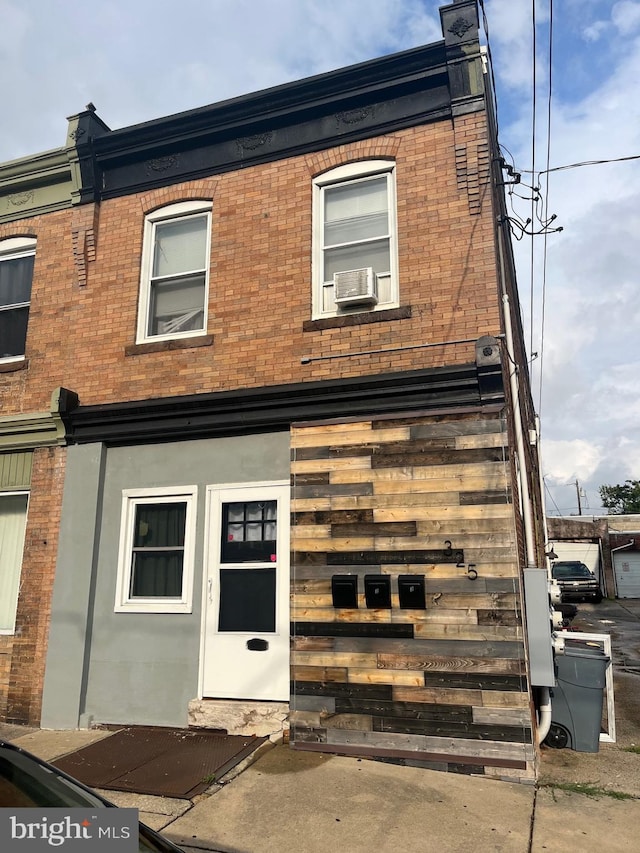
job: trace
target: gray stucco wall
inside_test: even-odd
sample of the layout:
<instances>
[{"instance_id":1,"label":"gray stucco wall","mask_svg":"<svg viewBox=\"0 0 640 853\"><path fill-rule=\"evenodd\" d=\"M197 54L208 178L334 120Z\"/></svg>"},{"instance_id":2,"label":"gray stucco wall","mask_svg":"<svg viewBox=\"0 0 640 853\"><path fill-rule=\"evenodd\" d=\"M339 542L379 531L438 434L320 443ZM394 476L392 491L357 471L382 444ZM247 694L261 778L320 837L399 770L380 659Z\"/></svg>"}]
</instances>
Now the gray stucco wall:
<instances>
[{"instance_id":1,"label":"gray stucco wall","mask_svg":"<svg viewBox=\"0 0 640 853\"><path fill-rule=\"evenodd\" d=\"M42 727L49 728L72 728L92 722L186 726L188 702L197 695L201 623L201 605L206 489L207 485L289 479L289 433L274 434L105 449L101 445L71 446L69 450L43 701ZM192 614L114 613L122 499L123 489L197 484L197 523Z\"/></svg>"}]
</instances>

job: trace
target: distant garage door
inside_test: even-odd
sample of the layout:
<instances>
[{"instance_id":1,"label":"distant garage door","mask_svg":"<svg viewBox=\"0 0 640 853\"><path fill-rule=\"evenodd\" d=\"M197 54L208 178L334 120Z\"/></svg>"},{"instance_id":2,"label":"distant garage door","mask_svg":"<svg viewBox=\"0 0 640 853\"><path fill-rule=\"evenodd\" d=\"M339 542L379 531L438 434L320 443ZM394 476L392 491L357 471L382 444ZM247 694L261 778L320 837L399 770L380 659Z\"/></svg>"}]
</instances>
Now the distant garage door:
<instances>
[{"instance_id":1,"label":"distant garage door","mask_svg":"<svg viewBox=\"0 0 640 853\"><path fill-rule=\"evenodd\" d=\"M618 598L640 598L640 553L634 552L623 552L613 553L617 593Z\"/></svg>"}]
</instances>

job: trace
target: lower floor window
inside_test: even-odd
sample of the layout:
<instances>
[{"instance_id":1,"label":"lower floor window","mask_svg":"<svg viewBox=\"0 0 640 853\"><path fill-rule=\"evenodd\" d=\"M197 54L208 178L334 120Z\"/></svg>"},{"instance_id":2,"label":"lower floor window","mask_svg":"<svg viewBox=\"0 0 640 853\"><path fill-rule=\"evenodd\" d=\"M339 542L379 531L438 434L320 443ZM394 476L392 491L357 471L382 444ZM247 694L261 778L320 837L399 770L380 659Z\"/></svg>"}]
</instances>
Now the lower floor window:
<instances>
[{"instance_id":1,"label":"lower floor window","mask_svg":"<svg viewBox=\"0 0 640 853\"><path fill-rule=\"evenodd\" d=\"M0 493L0 633L10 634L14 632L21 573L26 524L28 493Z\"/></svg>"},{"instance_id":2,"label":"lower floor window","mask_svg":"<svg viewBox=\"0 0 640 853\"><path fill-rule=\"evenodd\" d=\"M129 490L123 494L122 519L116 607L119 611L191 612L196 487L185 487L178 489Z\"/></svg>"}]
</instances>

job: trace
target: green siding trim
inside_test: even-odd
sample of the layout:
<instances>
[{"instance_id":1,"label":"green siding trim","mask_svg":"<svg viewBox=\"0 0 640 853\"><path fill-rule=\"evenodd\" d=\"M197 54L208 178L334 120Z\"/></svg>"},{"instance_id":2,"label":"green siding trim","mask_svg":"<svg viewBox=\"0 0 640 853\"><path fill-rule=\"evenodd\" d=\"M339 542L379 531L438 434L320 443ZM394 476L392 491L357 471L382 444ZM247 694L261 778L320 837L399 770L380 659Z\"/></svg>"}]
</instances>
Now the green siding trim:
<instances>
[{"instance_id":1,"label":"green siding trim","mask_svg":"<svg viewBox=\"0 0 640 853\"><path fill-rule=\"evenodd\" d=\"M61 445L65 443L65 429L60 415L56 412L36 412L38 413L20 414L0 417L0 452L25 450L45 446Z\"/></svg>"},{"instance_id":2,"label":"green siding trim","mask_svg":"<svg viewBox=\"0 0 640 853\"><path fill-rule=\"evenodd\" d=\"M63 149L57 149L0 165L0 223L21 219L43 213L47 213L72 206L72 193L74 189L72 168L67 152Z\"/></svg>"},{"instance_id":3,"label":"green siding trim","mask_svg":"<svg viewBox=\"0 0 640 853\"><path fill-rule=\"evenodd\" d=\"M29 489L31 481L32 462L33 452L19 452L17 453L6 453L0 454L0 491L12 491L20 489Z\"/></svg>"}]
</instances>

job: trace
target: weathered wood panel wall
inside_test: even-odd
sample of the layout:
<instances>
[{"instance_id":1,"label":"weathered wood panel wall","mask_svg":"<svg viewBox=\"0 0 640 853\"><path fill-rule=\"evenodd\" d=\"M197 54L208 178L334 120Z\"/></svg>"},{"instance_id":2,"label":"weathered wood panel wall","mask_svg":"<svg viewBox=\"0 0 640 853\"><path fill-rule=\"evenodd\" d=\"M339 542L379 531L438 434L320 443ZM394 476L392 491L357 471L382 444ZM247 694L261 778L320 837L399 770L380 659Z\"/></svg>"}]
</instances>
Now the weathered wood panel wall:
<instances>
[{"instance_id":1,"label":"weathered wood panel wall","mask_svg":"<svg viewBox=\"0 0 640 853\"><path fill-rule=\"evenodd\" d=\"M292 511L292 686L291 741L295 748L378 756L437 769L531 779L534 757L522 624L522 606L506 426L502 410L494 409L366 421L300 425L292 429L293 506ZM426 609L401 609L397 584L398 575L423 575L426 592ZM345 609L332 606L331 577L351 573L358 577L358 608ZM365 575L391 576L391 608L367 608L364 593Z\"/></svg>"}]
</instances>

